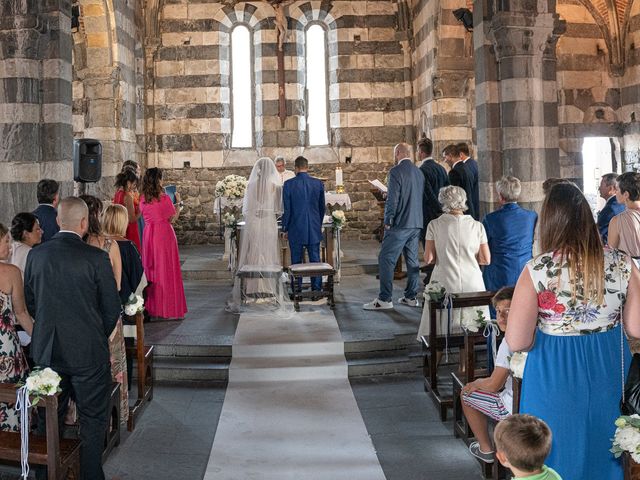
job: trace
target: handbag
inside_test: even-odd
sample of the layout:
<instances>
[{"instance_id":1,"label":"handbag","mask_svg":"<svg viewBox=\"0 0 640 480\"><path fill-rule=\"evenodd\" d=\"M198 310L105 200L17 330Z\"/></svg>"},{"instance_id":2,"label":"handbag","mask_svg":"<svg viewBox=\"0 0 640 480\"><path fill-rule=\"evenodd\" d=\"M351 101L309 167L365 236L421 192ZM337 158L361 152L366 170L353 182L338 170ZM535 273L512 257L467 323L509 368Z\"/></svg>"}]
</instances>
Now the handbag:
<instances>
[{"instance_id":1,"label":"handbag","mask_svg":"<svg viewBox=\"0 0 640 480\"><path fill-rule=\"evenodd\" d=\"M621 350L621 375L623 388L622 389L622 396L620 404L620 410L622 415L640 414L640 353L633 354L627 378L625 383L624 377L625 373L624 364L624 323L621 316L620 322L621 326L620 331L621 340L620 344ZM620 271L619 284L621 292L622 290L622 274ZM616 250L616 258L620 255Z\"/></svg>"}]
</instances>

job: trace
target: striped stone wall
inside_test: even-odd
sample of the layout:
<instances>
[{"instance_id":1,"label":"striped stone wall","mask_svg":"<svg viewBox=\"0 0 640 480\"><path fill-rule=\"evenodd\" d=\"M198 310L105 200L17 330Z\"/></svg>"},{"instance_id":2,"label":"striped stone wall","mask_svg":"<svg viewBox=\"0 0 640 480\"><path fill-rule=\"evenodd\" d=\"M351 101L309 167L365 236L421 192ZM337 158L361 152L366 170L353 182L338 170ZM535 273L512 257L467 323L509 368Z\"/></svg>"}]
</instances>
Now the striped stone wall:
<instances>
[{"instance_id":1,"label":"striped stone wall","mask_svg":"<svg viewBox=\"0 0 640 480\"><path fill-rule=\"evenodd\" d=\"M63 181L71 178L72 133L71 98L71 66L70 5L64 3L61 9L57 2L26 2L19 0L3 0L0 4L0 206L0 222L7 223L16 212L30 211L37 205L35 184L44 176ZM66 183L63 192L70 192L70 185Z\"/></svg>"},{"instance_id":2,"label":"striped stone wall","mask_svg":"<svg viewBox=\"0 0 640 480\"><path fill-rule=\"evenodd\" d=\"M618 115L619 121L624 122L623 155L627 169L640 170L640 50L640 1L632 3L627 34L626 55L627 64L625 73L620 82L620 99L621 105Z\"/></svg>"}]
</instances>

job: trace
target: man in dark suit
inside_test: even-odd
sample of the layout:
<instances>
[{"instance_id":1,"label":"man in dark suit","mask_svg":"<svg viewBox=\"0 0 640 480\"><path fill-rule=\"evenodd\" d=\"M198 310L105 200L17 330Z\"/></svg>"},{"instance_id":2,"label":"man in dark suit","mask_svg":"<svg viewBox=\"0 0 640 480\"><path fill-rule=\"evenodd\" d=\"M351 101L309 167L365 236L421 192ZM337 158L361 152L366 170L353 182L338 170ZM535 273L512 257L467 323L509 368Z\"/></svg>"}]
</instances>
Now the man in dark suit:
<instances>
[{"instance_id":1,"label":"man in dark suit","mask_svg":"<svg viewBox=\"0 0 640 480\"><path fill-rule=\"evenodd\" d=\"M363 305L364 310L384 310L393 309L392 295L393 289L393 273L399 257L404 253L407 270L407 285L403 296L397 303L414 307L420 307L417 295L419 276L419 267L418 252L419 236L423 226L423 215L422 208L424 193L424 176L410 159L411 147L405 143L399 143L394 150L394 157L396 164L388 173L388 189L384 215L384 236L378 259L380 287L379 296L371 302Z\"/></svg>"},{"instance_id":2,"label":"man in dark suit","mask_svg":"<svg viewBox=\"0 0 640 480\"><path fill-rule=\"evenodd\" d=\"M62 377L59 405L59 425L63 425L64 413L71 394L75 400L79 416L81 447L81 479L100 480L105 479L102 467L102 450L107 425L111 378L108 339L120 314L121 306L112 268L107 253L81 241L88 228L88 208L80 198L68 197L59 203L58 221L61 229L49 242L29 252L25 269L25 299L29 312L35 320L31 347L31 351L35 364L40 367L50 367ZM44 415L38 425L44 426ZM43 471L37 471L39 479Z\"/></svg>"},{"instance_id":3,"label":"man in dark suit","mask_svg":"<svg viewBox=\"0 0 640 480\"><path fill-rule=\"evenodd\" d=\"M322 224L325 212L325 202L324 187L322 182L308 174L308 160L300 155L295 161L295 177L284 182L283 193L284 212L282 219L282 231L288 238L292 264L303 263L303 249L307 250L309 262L320 262L320 243L322 239ZM321 290L322 277L313 277L311 281L312 289L317 291Z\"/></svg>"},{"instance_id":4,"label":"man in dark suit","mask_svg":"<svg viewBox=\"0 0 640 480\"><path fill-rule=\"evenodd\" d=\"M471 200L473 204L475 214L474 219L479 220L480 211L479 190L479 177L478 164L476 160L470 157L470 151L467 143L463 142L456 144L460 153L460 157L472 175L473 185L473 190Z\"/></svg>"},{"instance_id":5,"label":"man in dark suit","mask_svg":"<svg viewBox=\"0 0 640 480\"><path fill-rule=\"evenodd\" d=\"M625 206L619 203L616 198L616 194L617 188L616 179L618 175L615 173L609 173L602 176L599 188L599 194L606 202L604 206L597 216L597 224L603 243L607 245L608 239L608 232L609 224L612 218L624 210Z\"/></svg>"},{"instance_id":6,"label":"man in dark suit","mask_svg":"<svg viewBox=\"0 0 640 480\"><path fill-rule=\"evenodd\" d=\"M57 181L50 179L41 179L37 186L37 198L39 205L32 213L38 218L40 226L43 231L42 240L42 244L50 239L60 230L56 220L57 216L57 207L59 199L59 185Z\"/></svg>"},{"instance_id":7,"label":"man in dark suit","mask_svg":"<svg viewBox=\"0 0 640 480\"><path fill-rule=\"evenodd\" d=\"M448 173L449 180L451 185L457 186L465 190L467 197L468 210L464 213L468 214L477 219L477 215L472 201L473 195L473 175L460 157L459 151L456 145L450 143L442 152L446 163L450 166L450 170Z\"/></svg>"}]
</instances>

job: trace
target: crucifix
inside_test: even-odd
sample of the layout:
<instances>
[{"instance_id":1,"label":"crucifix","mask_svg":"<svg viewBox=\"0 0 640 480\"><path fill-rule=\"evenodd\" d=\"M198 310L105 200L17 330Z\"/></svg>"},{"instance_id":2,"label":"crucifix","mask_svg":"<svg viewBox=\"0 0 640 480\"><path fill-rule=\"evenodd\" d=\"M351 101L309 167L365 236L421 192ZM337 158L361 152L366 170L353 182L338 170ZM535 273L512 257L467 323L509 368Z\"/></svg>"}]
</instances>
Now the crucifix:
<instances>
[{"instance_id":1,"label":"crucifix","mask_svg":"<svg viewBox=\"0 0 640 480\"><path fill-rule=\"evenodd\" d=\"M278 86L279 108L278 115L281 123L281 127L284 127L287 116L285 86L284 45L288 31L288 24L287 15L284 9L295 0L275 0L271 3L275 12L275 23L277 34L277 47L276 51L278 74Z\"/></svg>"}]
</instances>

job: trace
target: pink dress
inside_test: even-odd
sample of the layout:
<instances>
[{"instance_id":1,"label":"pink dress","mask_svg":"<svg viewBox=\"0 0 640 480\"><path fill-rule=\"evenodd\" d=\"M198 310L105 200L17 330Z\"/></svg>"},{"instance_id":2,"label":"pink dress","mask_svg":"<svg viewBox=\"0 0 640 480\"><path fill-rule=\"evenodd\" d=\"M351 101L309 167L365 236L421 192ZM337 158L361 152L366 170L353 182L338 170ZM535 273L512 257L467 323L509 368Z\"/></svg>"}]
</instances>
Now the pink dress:
<instances>
[{"instance_id":1,"label":"pink dress","mask_svg":"<svg viewBox=\"0 0 640 480\"><path fill-rule=\"evenodd\" d=\"M152 317L179 319L183 318L187 310L181 271L177 241L175 233L169 219L176 214L175 208L167 194L162 194L159 200L147 203L142 195L140 201L140 206L144 221L142 258L144 270L150 285L147 289L147 297L145 303L145 308Z\"/></svg>"}]
</instances>

